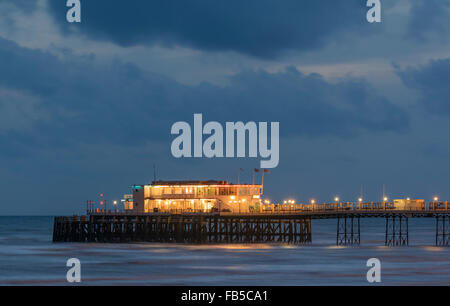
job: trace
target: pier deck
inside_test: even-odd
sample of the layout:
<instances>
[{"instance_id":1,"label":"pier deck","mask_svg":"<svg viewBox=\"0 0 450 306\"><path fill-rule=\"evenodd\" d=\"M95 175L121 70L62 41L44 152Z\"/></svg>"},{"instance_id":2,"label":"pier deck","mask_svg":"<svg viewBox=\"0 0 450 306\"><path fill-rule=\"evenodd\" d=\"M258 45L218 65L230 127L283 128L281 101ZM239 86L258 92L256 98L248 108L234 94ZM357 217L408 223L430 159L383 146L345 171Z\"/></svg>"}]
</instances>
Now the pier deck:
<instances>
[{"instance_id":1,"label":"pier deck","mask_svg":"<svg viewBox=\"0 0 450 306\"><path fill-rule=\"evenodd\" d=\"M248 213L215 213L167 212L139 214L124 212L113 212L91 213L87 216L55 217L53 237L53 242L164 242L187 243L268 243L272 242L285 243L308 244L312 242L311 219L337 219L336 245L359 245L361 241L361 234L360 223L362 218L385 218L385 246L404 246L409 245L409 218L434 218L436 223L436 246L448 246L450 239L450 209L442 209L402 210L384 209L334 209Z\"/></svg>"}]
</instances>

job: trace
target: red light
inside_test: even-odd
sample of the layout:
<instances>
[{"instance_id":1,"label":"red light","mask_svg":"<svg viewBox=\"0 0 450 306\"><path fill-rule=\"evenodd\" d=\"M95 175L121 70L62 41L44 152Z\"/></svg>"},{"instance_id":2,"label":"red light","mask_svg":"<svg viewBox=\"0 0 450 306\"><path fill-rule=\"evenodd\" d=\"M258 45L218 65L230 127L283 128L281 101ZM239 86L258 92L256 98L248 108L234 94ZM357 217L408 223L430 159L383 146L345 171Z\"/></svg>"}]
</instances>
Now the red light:
<instances>
[{"instance_id":1,"label":"red light","mask_svg":"<svg viewBox=\"0 0 450 306\"><path fill-rule=\"evenodd\" d=\"M103 201L100 201L100 205L103 205Z\"/></svg>"},{"instance_id":2,"label":"red light","mask_svg":"<svg viewBox=\"0 0 450 306\"><path fill-rule=\"evenodd\" d=\"M102 194L101 192L100 197L103 197L103 193Z\"/></svg>"}]
</instances>

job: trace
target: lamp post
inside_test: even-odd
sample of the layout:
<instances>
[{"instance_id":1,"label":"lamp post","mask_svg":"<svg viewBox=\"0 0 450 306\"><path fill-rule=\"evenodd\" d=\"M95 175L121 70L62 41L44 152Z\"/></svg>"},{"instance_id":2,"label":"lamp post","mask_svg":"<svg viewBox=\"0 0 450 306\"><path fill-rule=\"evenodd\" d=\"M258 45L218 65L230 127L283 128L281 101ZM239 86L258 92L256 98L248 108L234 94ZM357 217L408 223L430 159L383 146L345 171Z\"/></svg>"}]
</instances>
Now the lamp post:
<instances>
[{"instance_id":1,"label":"lamp post","mask_svg":"<svg viewBox=\"0 0 450 306\"><path fill-rule=\"evenodd\" d=\"M265 173L269 173L271 172L267 169L262 169L262 186L261 195L263 194L264 190L264 175Z\"/></svg>"},{"instance_id":2,"label":"lamp post","mask_svg":"<svg viewBox=\"0 0 450 306\"><path fill-rule=\"evenodd\" d=\"M314 211L315 201L316 203L315 199L311 199L310 204L311 202L311 210Z\"/></svg>"},{"instance_id":3,"label":"lamp post","mask_svg":"<svg viewBox=\"0 0 450 306\"><path fill-rule=\"evenodd\" d=\"M435 202L433 204L435 210L438 206L438 203L439 199L436 195L433 200Z\"/></svg>"},{"instance_id":4,"label":"lamp post","mask_svg":"<svg viewBox=\"0 0 450 306\"><path fill-rule=\"evenodd\" d=\"M104 211L103 207L104 209L103 193L101 193L100 196L100 211L102 212Z\"/></svg>"}]
</instances>

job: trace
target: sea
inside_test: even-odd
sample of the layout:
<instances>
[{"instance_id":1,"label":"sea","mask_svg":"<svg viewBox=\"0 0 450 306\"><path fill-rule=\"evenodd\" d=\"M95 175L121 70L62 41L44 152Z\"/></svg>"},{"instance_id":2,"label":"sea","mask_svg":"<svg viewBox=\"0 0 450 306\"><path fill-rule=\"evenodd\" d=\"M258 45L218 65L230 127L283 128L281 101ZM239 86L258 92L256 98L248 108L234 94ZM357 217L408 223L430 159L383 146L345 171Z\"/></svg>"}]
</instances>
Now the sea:
<instances>
[{"instance_id":1,"label":"sea","mask_svg":"<svg viewBox=\"0 0 450 306\"><path fill-rule=\"evenodd\" d=\"M383 219L361 219L361 245L357 247L336 247L336 220L312 220L313 243L309 245L271 244L212 244L205 245L146 243L114 244L84 243L52 243L53 217L0 217L0 286L19 285L62 286L75 284L67 282L66 275L69 269L66 265L69 258L78 258L81 264L81 285L127 285L248 286L278 286L349 285L353 286L394 285L450 285L450 247L435 247L435 219L411 219L409 225L410 246L406 247L384 247L385 224ZM381 283L369 283L367 279L368 268L367 263L370 258L377 258L381 264Z\"/></svg>"}]
</instances>

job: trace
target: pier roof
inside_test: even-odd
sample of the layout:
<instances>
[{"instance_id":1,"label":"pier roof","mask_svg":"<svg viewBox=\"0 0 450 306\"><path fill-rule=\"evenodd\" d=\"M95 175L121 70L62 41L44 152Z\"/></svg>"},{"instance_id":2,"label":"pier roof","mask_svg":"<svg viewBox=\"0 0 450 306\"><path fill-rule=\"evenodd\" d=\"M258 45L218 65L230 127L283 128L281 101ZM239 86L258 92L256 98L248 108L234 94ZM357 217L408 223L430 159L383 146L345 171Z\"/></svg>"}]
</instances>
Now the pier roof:
<instances>
[{"instance_id":1,"label":"pier roof","mask_svg":"<svg viewBox=\"0 0 450 306\"><path fill-rule=\"evenodd\" d=\"M154 181L152 182L152 186L178 186L191 185L189 186L196 185L202 186L207 185L216 185L214 186L220 185L249 186L251 186L251 184L240 184L236 185L228 182L229 181L223 180L208 180L204 181L198 180L174 181L165 181L157 180L159 181ZM257 184L255 184L255 186L260 186Z\"/></svg>"}]
</instances>

